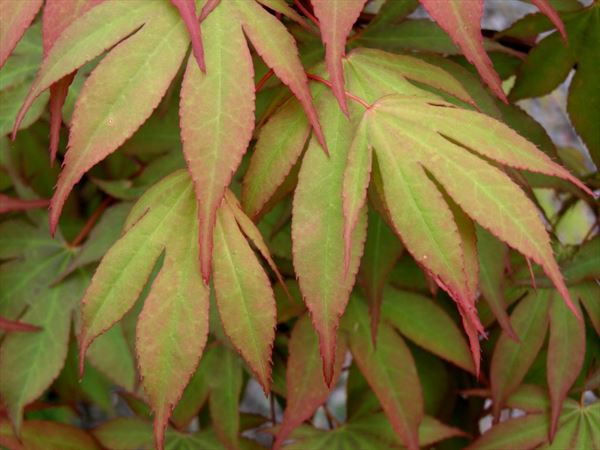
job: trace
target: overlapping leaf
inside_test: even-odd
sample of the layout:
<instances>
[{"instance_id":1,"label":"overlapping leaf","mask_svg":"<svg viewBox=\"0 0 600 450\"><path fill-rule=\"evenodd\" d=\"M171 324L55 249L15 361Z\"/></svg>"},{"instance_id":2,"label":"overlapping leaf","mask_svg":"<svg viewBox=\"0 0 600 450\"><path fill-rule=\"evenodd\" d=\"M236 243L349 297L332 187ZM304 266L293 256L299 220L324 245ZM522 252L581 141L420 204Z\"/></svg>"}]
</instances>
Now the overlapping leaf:
<instances>
[{"instance_id":1,"label":"overlapping leaf","mask_svg":"<svg viewBox=\"0 0 600 450\"><path fill-rule=\"evenodd\" d=\"M317 408L324 403L329 395L330 389L324 382L319 347L319 341L308 316L304 315L297 322L292 333L289 348L290 354L287 365L286 384L288 390L286 398L287 402L283 421L280 427L273 447L278 449L290 433L303 422L313 416ZM344 340L340 340L337 344L333 384L338 380L346 352Z\"/></svg>"},{"instance_id":2,"label":"overlapping leaf","mask_svg":"<svg viewBox=\"0 0 600 450\"><path fill-rule=\"evenodd\" d=\"M377 347L374 347L370 335L370 328L366 306L360 298L356 297L350 303L344 319L344 329L348 335L349 346L356 363L376 395L394 430L404 445L410 449L419 449L418 429L423 417L423 401L421 389L413 358L403 339L388 324L379 324L377 340Z\"/></svg>"}]
</instances>

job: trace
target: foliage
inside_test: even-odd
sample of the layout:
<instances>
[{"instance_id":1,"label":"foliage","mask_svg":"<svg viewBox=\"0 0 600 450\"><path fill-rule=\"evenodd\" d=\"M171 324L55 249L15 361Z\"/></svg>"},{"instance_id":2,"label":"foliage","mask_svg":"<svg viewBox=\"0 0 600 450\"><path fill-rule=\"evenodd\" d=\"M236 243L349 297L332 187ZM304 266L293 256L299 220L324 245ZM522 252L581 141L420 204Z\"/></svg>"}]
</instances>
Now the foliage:
<instances>
[{"instance_id":1,"label":"foliage","mask_svg":"<svg viewBox=\"0 0 600 450\"><path fill-rule=\"evenodd\" d=\"M531 0L538 9L501 31L481 30L484 1L420 0L431 21L414 14L418 0L0 0L0 425L0 445L9 449L222 449L287 448L291 449L484 448L600 448L600 238L598 234L599 140L600 3L571 0ZM551 94L573 72L567 100L568 117L588 151L557 147L541 125L512 102ZM264 409L244 412L251 396Z\"/></svg>"}]
</instances>

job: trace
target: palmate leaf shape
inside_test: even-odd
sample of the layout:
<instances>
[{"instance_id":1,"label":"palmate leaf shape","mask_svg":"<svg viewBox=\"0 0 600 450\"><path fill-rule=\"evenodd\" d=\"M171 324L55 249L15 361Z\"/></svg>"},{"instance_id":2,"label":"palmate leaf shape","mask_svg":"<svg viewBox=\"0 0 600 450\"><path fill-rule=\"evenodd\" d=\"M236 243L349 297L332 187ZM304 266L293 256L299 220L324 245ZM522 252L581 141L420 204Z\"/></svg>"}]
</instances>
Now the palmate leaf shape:
<instances>
[{"instance_id":1,"label":"palmate leaf shape","mask_svg":"<svg viewBox=\"0 0 600 450\"><path fill-rule=\"evenodd\" d=\"M409 252L456 301L465 322L482 331L474 307L477 278L474 231L465 235L465 218L460 217L461 210L493 234L541 266L577 317L581 317L572 302L552 253L547 234L534 205L507 175L484 160L480 156L508 166L560 177L570 181L592 194L584 185L505 125L479 113L456 107L446 102L439 102L413 96L390 95L379 100L366 111L363 119L366 123L369 145L363 151L374 149L381 171L384 193L393 223ZM477 336L468 330L475 361L479 361ZM450 204L442 193L453 199ZM451 205L455 201L460 208Z\"/></svg>"},{"instance_id":2,"label":"palmate leaf shape","mask_svg":"<svg viewBox=\"0 0 600 450\"><path fill-rule=\"evenodd\" d=\"M133 207L125 223L125 233L104 256L83 298L81 311L82 323L79 337L81 361L90 345L124 316L133 306L140 295L161 255L165 254L162 266L153 282L137 322L136 349L142 382L155 414L155 442L160 449L163 444L165 428L172 412L196 368L202 354L208 331L209 290L201 279L197 254L198 228L193 185L186 171L177 171L148 190ZM274 297L269 280L244 235L255 241L258 248L266 249L255 229L251 229L229 193L218 212L215 240L214 264L216 269L214 281L217 304L226 334L246 361L267 393L270 388L271 369L270 364L276 318ZM273 262L267 252L266 259Z\"/></svg>"},{"instance_id":3,"label":"palmate leaf shape","mask_svg":"<svg viewBox=\"0 0 600 450\"><path fill-rule=\"evenodd\" d=\"M76 103L70 133L69 146L51 206L50 229L55 230L64 202L75 185L90 168L116 150L147 119L158 104L178 71L190 41L186 27L176 8L167 0L109 0L91 9L63 31L49 51L17 118L15 131L34 100L45 90L109 48L114 47L95 69L85 83ZM217 209L232 175L247 147L254 125L254 93L252 65L244 31L260 55L300 101L316 134L324 145L317 114L312 104L306 75L300 61L295 43L283 24L254 1L224 0L220 2L207 1L202 12L205 41L208 49L204 59L209 70L203 75L196 61L188 66L182 90L181 115L182 138L189 169L195 182L202 240L199 245L202 272L206 282L210 274L212 234ZM189 25L189 7L184 5L186 21ZM194 37L196 50L198 54L198 41Z\"/></svg>"},{"instance_id":4,"label":"palmate leaf shape","mask_svg":"<svg viewBox=\"0 0 600 450\"><path fill-rule=\"evenodd\" d=\"M346 161L351 150L353 126L336 105L335 99L323 85L311 87L329 145L329 158L324 155L316 138L310 139L298 177L298 185L294 196L292 228L294 266L299 279L299 285L319 336L325 378L329 383L332 379L337 326L353 285L365 237L366 214L364 208L358 208L352 215L357 219L349 232L343 219L344 209L341 198L351 198L343 192ZM244 183L242 196L245 210L252 216L257 215L291 170L306 144L308 126L297 103L291 101L286 103L274 114L261 131ZM450 94L466 102L472 101L459 83L444 71L413 57L393 55L378 50L354 50L344 61L348 85L357 95L363 95L362 89L366 89L372 101L389 92L429 95L408 80L415 80ZM349 106L350 116L354 122L359 121L362 110L353 102ZM290 131L283 136L276 131L282 127ZM344 236L351 236L351 245L344 245ZM352 249L350 256L346 252L347 247Z\"/></svg>"}]
</instances>

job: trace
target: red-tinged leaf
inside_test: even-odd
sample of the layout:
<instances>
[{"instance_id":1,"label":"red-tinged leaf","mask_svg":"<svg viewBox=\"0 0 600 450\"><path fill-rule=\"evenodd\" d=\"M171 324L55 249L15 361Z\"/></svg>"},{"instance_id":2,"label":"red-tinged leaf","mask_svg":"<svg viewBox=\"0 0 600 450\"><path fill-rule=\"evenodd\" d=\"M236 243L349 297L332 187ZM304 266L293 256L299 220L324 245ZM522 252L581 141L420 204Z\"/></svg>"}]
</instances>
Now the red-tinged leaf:
<instances>
[{"instance_id":1,"label":"red-tinged leaf","mask_svg":"<svg viewBox=\"0 0 600 450\"><path fill-rule=\"evenodd\" d=\"M480 363L480 352L479 333L483 334L484 332L477 315L475 303L478 296L478 286L479 264L477 249L476 229L473 222L457 204L452 199L446 192L442 192L446 201L452 212L459 234L464 255L464 259L466 278L466 286L468 294L467 298L471 303L458 309L460 313L464 328L467 334L475 367L475 374L479 377Z\"/></svg>"},{"instance_id":2,"label":"red-tinged leaf","mask_svg":"<svg viewBox=\"0 0 600 450\"><path fill-rule=\"evenodd\" d=\"M427 168L453 199L470 217L493 234L535 262L540 264L574 314L578 314L572 304L570 296L554 257L547 233L534 204L505 173L460 146L465 146L493 159L502 159L498 152L490 150L495 147L503 150L511 145L516 147L510 156L502 157L507 161L514 159L520 162L530 158L519 156L528 151L538 152L532 144L522 138L510 139L510 134L502 134L505 129L489 117L481 122L483 115L476 113L468 119L462 115L469 112L445 102L433 102L417 97L389 96L382 99L368 114L379 117L378 122L386 125L385 130L393 130L395 126L402 129L397 139L402 140L404 148L412 150L411 155ZM535 169L566 178L575 178L554 163L543 160ZM481 124L467 133L456 132L456 123L477 123ZM449 126L448 119L452 117L459 122L453 122L453 131ZM383 119L390 111L395 119ZM427 133L429 127L436 129L437 133ZM505 218L501 221L497 220L499 212Z\"/></svg>"},{"instance_id":3,"label":"red-tinged leaf","mask_svg":"<svg viewBox=\"0 0 600 450\"><path fill-rule=\"evenodd\" d=\"M355 280L366 235L366 207L363 211L354 232L351 261L348 270L344 270L344 241L343 236L344 222L342 204L343 177L352 136L352 126L337 105L333 96L327 92L318 102L319 111L323 120L325 136L329 144L330 157L326 156L315 138L311 139L303 160L293 202L292 235L293 259L301 290L319 337L325 381L330 384L332 380L335 362L336 333L340 317L343 313Z\"/></svg>"},{"instance_id":4,"label":"red-tinged leaf","mask_svg":"<svg viewBox=\"0 0 600 450\"><path fill-rule=\"evenodd\" d=\"M471 373L476 373L473 359L470 355L469 348L459 328L447 313L439 306L429 298L416 294L391 288L387 288L384 292L383 312L386 320L399 330L401 334L421 347L438 356L445 359Z\"/></svg>"},{"instance_id":5,"label":"red-tinged leaf","mask_svg":"<svg viewBox=\"0 0 600 450\"><path fill-rule=\"evenodd\" d=\"M103 3L75 21L61 33L46 56L16 119L13 131L13 139L20 123L36 98L52 85L133 33L143 25L148 13L156 12L159 2L150 2L143 0L119 0Z\"/></svg>"},{"instance_id":6,"label":"red-tinged leaf","mask_svg":"<svg viewBox=\"0 0 600 450\"><path fill-rule=\"evenodd\" d=\"M50 89L49 111L50 115L50 142L49 146L50 156L50 162L52 166L56 159L60 136L60 129L62 125L62 110L68 94L69 87L74 79L75 73L71 73L52 85Z\"/></svg>"},{"instance_id":7,"label":"red-tinged leaf","mask_svg":"<svg viewBox=\"0 0 600 450\"><path fill-rule=\"evenodd\" d=\"M59 374L64 364L67 353L71 318L71 313L80 298L88 277L76 276L52 288L42 290L22 318L23 322L28 323L40 328L40 332L30 333L10 333L4 339L0 348L0 396L16 431L20 431L23 418L22 416L24 407L39 397L51 384Z\"/></svg>"},{"instance_id":8,"label":"red-tinged leaf","mask_svg":"<svg viewBox=\"0 0 600 450\"><path fill-rule=\"evenodd\" d=\"M289 344L289 356L287 365L286 382L287 389L286 404L283 421L277 435L274 448L278 450L293 430L305 421L311 418L319 406L326 401L331 390L324 382L319 347L319 339L313 328L308 315L303 315L295 324ZM337 344L334 376L332 386L336 383L340 375L346 351L344 340L339 340Z\"/></svg>"},{"instance_id":9,"label":"red-tinged leaf","mask_svg":"<svg viewBox=\"0 0 600 450\"><path fill-rule=\"evenodd\" d=\"M275 335L276 317L275 299L269 279L243 235L227 202L223 202L222 207L218 210L215 231L213 263L215 269L214 282L216 301L225 332L235 347L246 361L266 393L270 391L271 379L271 354Z\"/></svg>"},{"instance_id":10,"label":"red-tinged leaf","mask_svg":"<svg viewBox=\"0 0 600 450\"><path fill-rule=\"evenodd\" d=\"M466 449L471 450L496 450L500 449L523 450L528 450L536 448L546 440L549 421L546 414L533 414L515 419L512 419L494 426Z\"/></svg>"},{"instance_id":11,"label":"red-tinged leaf","mask_svg":"<svg viewBox=\"0 0 600 450\"><path fill-rule=\"evenodd\" d=\"M395 230L410 253L455 300L467 324L473 324L482 332L482 328L475 313L474 302L467 275L465 253L461 236L453 214L434 182L430 180L423 168L416 160L416 154L410 151L411 147L406 144L401 150L396 147L397 142L407 143L405 138L395 132L393 123L381 117L376 118L378 109L366 112L373 121L370 129L372 142L376 152L384 184L384 193ZM479 360L479 350L473 353L474 360ZM471 327L466 330L473 336Z\"/></svg>"},{"instance_id":12,"label":"red-tinged leaf","mask_svg":"<svg viewBox=\"0 0 600 450\"><path fill-rule=\"evenodd\" d=\"M201 71L205 73L206 69L204 58L204 51L200 26L200 24L196 14L196 0L171 0L171 2L179 11L189 33L192 45L192 50L195 58Z\"/></svg>"},{"instance_id":13,"label":"red-tinged leaf","mask_svg":"<svg viewBox=\"0 0 600 450\"><path fill-rule=\"evenodd\" d=\"M28 0L24 1L4 0L0 0L0 68L2 67L29 26L42 6L43 0Z\"/></svg>"},{"instance_id":14,"label":"red-tinged leaf","mask_svg":"<svg viewBox=\"0 0 600 450\"><path fill-rule=\"evenodd\" d=\"M374 101L386 94L397 93L407 95L432 95L420 89L406 81L409 80L430 86L470 104L476 103L460 82L449 73L439 67L414 56L389 53L378 49L356 48L351 51L345 61L345 65L352 67L352 71L348 73L349 83L355 78L363 85L362 92L353 92L369 101Z\"/></svg>"},{"instance_id":15,"label":"red-tinged leaf","mask_svg":"<svg viewBox=\"0 0 600 450\"><path fill-rule=\"evenodd\" d=\"M378 326L377 347L373 346L366 307L361 299L356 296L348 305L347 314L344 318L344 329L348 334L349 346L355 361L360 370L376 395L394 430L404 445L411 450L419 449L418 430L423 417L423 401L420 384L414 360L410 351L403 340L389 325L382 323Z\"/></svg>"},{"instance_id":16,"label":"red-tinged leaf","mask_svg":"<svg viewBox=\"0 0 600 450\"><path fill-rule=\"evenodd\" d=\"M150 293L146 299L137 323L136 347L142 383L147 394L154 412L155 445L161 450L164 446L165 429L170 416L197 366L206 342L208 331L209 290L204 284L200 276L197 246L197 225L194 202L190 199L187 210L181 210L185 221L177 225L177 232L180 237L167 247L162 269L152 285Z\"/></svg>"},{"instance_id":17,"label":"red-tinged leaf","mask_svg":"<svg viewBox=\"0 0 600 450\"><path fill-rule=\"evenodd\" d=\"M554 162L533 144L505 124L487 115L465 109L455 107L448 103L442 102L439 107L428 108L422 103L411 108L402 115L409 119L415 117L414 113L427 111L423 121L434 130L476 153L506 166L564 179L572 183L591 196L596 196L587 186L562 167ZM459 123L469 123L468 134L463 128L455 126Z\"/></svg>"},{"instance_id":18,"label":"red-tinged leaf","mask_svg":"<svg viewBox=\"0 0 600 450\"><path fill-rule=\"evenodd\" d=\"M54 43L65 29L75 20L92 7L102 2L104 0L47 0L45 4L42 19L42 27L44 56L47 56ZM54 163L58 149L60 128L62 124L62 108L64 104L68 93L68 89L76 73L72 73L53 84L50 88L50 99L49 103L50 123L50 160L52 165Z\"/></svg>"},{"instance_id":19,"label":"red-tinged leaf","mask_svg":"<svg viewBox=\"0 0 600 450\"><path fill-rule=\"evenodd\" d=\"M75 106L70 130L69 145L51 204L50 219L51 231L55 230L65 201L74 186L88 170L113 152L142 125L159 103L177 72L186 52L189 41L185 27L175 9L163 2L150 2L155 5L152 16L140 31L114 48L101 62L87 79ZM90 11L84 18L101 9L103 4ZM62 34L53 49L58 47Z\"/></svg>"},{"instance_id":20,"label":"red-tinged leaf","mask_svg":"<svg viewBox=\"0 0 600 450\"><path fill-rule=\"evenodd\" d=\"M225 191L246 150L251 138L254 125L254 89L252 60L239 22L233 19L235 12L230 2L221 2L204 21L202 26L205 33L205 59L208 73L203 74L191 58L188 63L181 91L180 115L181 119L181 134L185 158L195 186L198 205L200 266L205 283L209 280L212 260L213 232L217 211Z\"/></svg>"},{"instance_id":21,"label":"red-tinged leaf","mask_svg":"<svg viewBox=\"0 0 600 450\"><path fill-rule=\"evenodd\" d=\"M22 211L26 211L31 209L44 208L49 205L49 200L45 199L25 200L8 196L0 193L0 213L5 213Z\"/></svg>"},{"instance_id":22,"label":"red-tinged leaf","mask_svg":"<svg viewBox=\"0 0 600 450\"><path fill-rule=\"evenodd\" d=\"M266 261L275 274L283 289L287 292L287 288L284 281L283 277L272 258L269 249L260 232L254 223L244 212L238 200L232 192L228 190L225 194L226 201L242 232L252 243Z\"/></svg>"},{"instance_id":23,"label":"red-tinged leaf","mask_svg":"<svg viewBox=\"0 0 600 450\"><path fill-rule=\"evenodd\" d=\"M267 64L274 72L290 89L300 102L323 149L327 151L326 144L317 113L314 106L308 84L308 79L298 55L297 47L293 38L282 23L253 1L243 0L236 0L235 4L244 30L254 47Z\"/></svg>"},{"instance_id":24,"label":"red-tinged leaf","mask_svg":"<svg viewBox=\"0 0 600 450\"><path fill-rule=\"evenodd\" d=\"M567 36L564 23L562 21L557 11L553 7L551 3L547 0L532 0L532 3L545 15L546 15L559 31L565 41L567 40Z\"/></svg>"},{"instance_id":25,"label":"red-tinged leaf","mask_svg":"<svg viewBox=\"0 0 600 450\"><path fill-rule=\"evenodd\" d=\"M173 236L181 238L176 229L183 217L183 211L188 211L192 188L187 173L180 171L170 176L147 192L133 208L128 219L129 223L125 225L126 232L122 238L114 244L101 261L82 301L82 328L79 336L80 350L80 362L82 371L85 352L94 339L120 320L135 303L149 278L156 262L166 245ZM146 202L153 201L151 208Z\"/></svg>"},{"instance_id":26,"label":"red-tinged leaf","mask_svg":"<svg viewBox=\"0 0 600 450\"><path fill-rule=\"evenodd\" d=\"M40 331L40 327L33 325L19 321L11 320L0 316L0 330L7 332L35 332Z\"/></svg>"},{"instance_id":27,"label":"red-tinged leaf","mask_svg":"<svg viewBox=\"0 0 600 450\"><path fill-rule=\"evenodd\" d=\"M368 121L362 119L356 130L349 150L348 151L347 162L344 173L342 192L342 200L344 220L344 267L347 272L350 262L352 246L352 236L366 202L367 194L367 189L369 184L372 164L372 149L368 142L367 131Z\"/></svg>"},{"instance_id":28,"label":"red-tinged leaf","mask_svg":"<svg viewBox=\"0 0 600 450\"><path fill-rule=\"evenodd\" d=\"M503 91L500 78L494 69L492 63L483 46L483 38L481 33L480 24L483 17L483 0L472 0L468 1L458 0L420 0L422 4L430 15L450 36L466 57L476 68L482 78L499 98L507 104L507 100Z\"/></svg>"},{"instance_id":29,"label":"red-tinged leaf","mask_svg":"<svg viewBox=\"0 0 600 450\"><path fill-rule=\"evenodd\" d=\"M541 290L536 293L531 293L520 302L511 316L511 324L514 330L520 338L520 342L516 342L503 332L495 347L491 363L490 374L494 416L497 418L507 398L520 384L544 343L548 322L547 313L551 297L555 295L552 290Z\"/></svg>"},{"instance_id":30,"label":"red-tinged leaf","mask_svg":"<svg viewBox=\"0 0 600 450\"><path fill-rule=\"evenodd\" d=\"M277 110L260 130L255 148L243 181L242 194L242 203L247 214L252 218L257 217L270 198L274 195L278 187L282 184L303 151L310 133L310 125L299 103L292 97ZM325 86L315 85L322 90ZM285 133L280 132L285 129Z\"/></svg>"},{"instance_id":31,"label":"red-tinged leaf","mask_svg":"<svg viewBox=\"0 0 600 450\"><path fill-rule=\"evenodd\" d=\"M344 78L342 59L345 55L345 50L346 40L361 12L367 0L311 0L315 14L318 20L322 38L326 51L326 63L332 84L333 88L333 92L343 112L347 115L349 113L345 95Z\"/></svg>"},{"instance_id":32,"label":"red-tinged leaf","mask_svg":"<svg viewBox=\"0 0 600 450\"><path fill-rule=\"evenodd\" d=\"M12 435L8 422L4 421L0 421L0 444L5 445L11 450L100 450L100 448L92 436L85 431L74 426L50 420L27 420L23 425L19 439Z\"/></svg>"},{"instance_id":33,"label":"red-tinged leaf","mask_svg":"<svg viewBox=\"0 0 600 450\"><path fill-rule=\"evenodd\" d=\"M369 210L368 219L367 237L361 262L358 278L369 304L369 311L371 319L371 331L373 340L376 338L380 315L383 296L383 290L390 273L403 251L402 245L383 218L373 211Z\"/></svg>"},{"instance_id":34,"label":"red-tinged leaf","mask_svg":"<svg viewBox=\"0 0 600 450\"><path fill-rule=\"evenodd\" d=\"M219 439L227 449L238 450L239 446L240 419L239 414L239 401L242 389L243 376L241 363L239 357L229 349L222 347L215 347L204 358L210 358L209 364L212 375L210 379L211 389L209 396L210 413L215 431Z\"/></svg>"},{"instance_id":35,"label":"red-tinged leaf","mask_svg":"<svg viewBox=\"0 0 600 450\"><path fill-rule=\"evenodd\" d=\"M551 423L549 437L552 442L556 432L559 418L567 393L579 375L583 364L586 351L586 345L585 326L576 319L568 310L565 304L559 299L553 296L549 310L549 325L550 331L549 336L547 366L547 376L551 402ZM574 294L575 306L579 309L576 295Z\"/></svg>"},{"instance_id":36,"label":"red-tinged leaf","mask_svg":"<svg viewBox=\"0 0 600 450\"><path fill-rule=\"evenodd\" d=\"M477 226L477 244L480 268L479 275L479 286L482 296L491 310L503 331L510 337L516 341L520 340L512 328L509 317L506 311L506 303L504 297L504 271L508 256L508 247L484 229Z\"/></svg>"}]
</instances>

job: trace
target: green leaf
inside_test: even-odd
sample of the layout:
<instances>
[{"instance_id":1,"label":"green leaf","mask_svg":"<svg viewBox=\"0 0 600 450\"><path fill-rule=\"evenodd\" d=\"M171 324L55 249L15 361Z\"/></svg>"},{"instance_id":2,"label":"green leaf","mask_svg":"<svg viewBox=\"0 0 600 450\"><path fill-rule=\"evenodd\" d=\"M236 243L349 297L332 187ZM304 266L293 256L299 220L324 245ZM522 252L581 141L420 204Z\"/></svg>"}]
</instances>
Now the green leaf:
<instances>
[{"instance_id":1,"label":"green leaf","mask_svg":"<svg viewBox=\"0 0 600 450\"><path fill-rule=\"evenodd\" d=\"M597 68L600 63L600 59L597 49L600 44L600 6L595 3L590 6L588 14L589 18L587 27L582 39L581 46L578 50L577 71L571 82L567 106L569 116L577 132L585 143L596 166L600 167L600 134L594 124L600 122L600 86L597 82L596 76Z\"/></svg>"},{"instance_id":2,"label":"green leaf","mask_svg":"<svg viewBox=\"0 0 600 450\"><path fill-rule=\"evenodd\" d=\"M289 343L289 356L287 364L286 383L287 388L286 405L283 421L278 431L274 445L275 449L279 448L293 430L314 415L315 411L327 400L331 389L324 381L319 350L319 341L310 321L309 316L305 314L296 322ZM334 377L331 385L335 385L340 375L346 352L345 342L341 339L337 344Z\"/></svg>"},{"instance_id":3,"label":"green leaf","mask_svg":"<svg viewBox=\"0 0 600 450\"><path fill-rule=\"evenodd\" d=\"M184 219L184 211L190 211L190 199L193 190L186 172L176 172L149 191L133 208L126 223L126 233L106 254L102 260L83 299L82 310L82 328L79 338L81 355L85 355L86 350L96 337L107 330L124 316L127 311L132 308L149 278L157 260L165 248L172 240L187 238L177 233L177 229Z\"/></svg>"},{"instance_id":4,"label":"green leaf","mask_svg":"<svg viewBox=\"0 0 600 450\"><path fill-rule=\"evenodd\" d=\"M188 384L174 410L170 420L180 429L184 429L193 419L208 399L210 378L210 358L206 356L201 359L195 372L190 379Z\"/></svg>"},{"instance_id":5,"label":"green leaf","mask_svg":"<svg viewBox=\"0 0 600 450\"><path fill-rule=\"evenodd\" d=\"M360 298L356 297L349 303L344 320L344 329L348 335L349 346L356 363L376 395L394 430L404 445L410 449L419 449L418 428L423 418L423 398L415 364L410 351L400 336L389 325L382 323L378 328L377 347L373 347L366 306Z\"/></svg>"},{"instance_id":6,"label":"green leaf","mask_svg":"<svg viewBox=\"0 0 600 450\"><path fill-rule=\"evenodd\" d=\"M150 293L146 299L137 323L136 348L142 384L149 397L154 413L155 442L158 449L163 446L165 429L170 416L197 366L206 342L208 331L209 289L204 284L200 276L197 246L197 224L195 216L195 203L189 195L186 204L177 213L183 218L174 223L178 237L167 245L162 269L153 282Z\"/></svg>"},{"instance_id":7,"label":"green leaf","mask_svg":"<svg viewBox=\"0 0 600 450\"><path fill-rule=\"evenodd\" d=\"M504 298L504 272L505 266L508 260L508 247L483 228L477 226L477 245L479 257L479 285L481 292L483 298L491 310L502 329L509 336L518 342L518 337L512 328L509 317L506 311L506 302Z\"/></svg>"},{"instance_id":8,"label":"green leaf","mask_svg":"<svg viewBox=\"0 0 600 450\"><path fill-rule=\"evenodd\" d=\"M591 282L573 288L574 293L580 298L581 302L587 311L591 322L597 334L600 334L600 301L597 300L600 298L600 287L597 283Z\"/></svg>"},{"instance_id":9,"label":"green leaf","mask_svg":"<svg viewBox=\"0 0 600 450\"><path fill-rule=\"evenodd\" d=\"M198 206L200 263L203 278L207 283L210 276L212 259L213 231L218 208L227 187L249 144L254 124L254 92L252 59L239 22L231 19L236 15L232 1L222 1L202 23L207 73L203 75L193 57L189 59L182 86L180 109L183 150L195 188Z\"/></svg>"},{"instance_id":10,"label":"green leaf","mask_svg":"<svg viewBox=\"0 0 600 450\"><path fill-rule=\"evenodd\" d=\"M242 388L242 367L239 359L235 353L223 347L215 347L204 358L210 358L211 373L219 376L211 376L211 389L209 397L210 412L215 430L219 439L227 449L237 450L239 447L238 438L240 425L239 420L239 399Z\"/></svg>"},{"instance_id":11,"label":"green leaf","mask_svg":"<svg viewBox=\"0 0 600 450\"><path fill-rule=\"evenodd\" d=\"M73 187L90 168L113 152L140 127L158 105L178 70L189 44L189 39L184 25L175 8L167 2L145 2L151 6L143 20L147 20L142 29L116 47L104 58L87 79L76 103L70 130L69 147L52 201L50 217L51 230L55 229L64 203ZM46 61L50 61L52 52L57 48L65 35L64 33L55 44ZM93 9L81 18L86 19L107 3Z\"/></svg>"},{"instance_id":12,"label":"green leaf","mask_svg":"<svg viewBox=\"0 0 600 450\"><path fill-rule=\"evenodd\" d=\"M0 442L7 443L8 447L19 449L23 448L30 449L57 450L99 450L99 447L91 436L83 430L74 426L60 423L55 421L43 420L29 420L24 423L21 431L20 440L13 436L8 422L4 421L0 422Z\"/></svg>"},{"instance_id":13,"label":"green leaf","mask_svg":"<svg viewBox=\"0 0 600 450\"><path fill-rule=\"evenodd\" d=\"M491 362L490 373L491 390L493 399L493 414L498 416L503 405L509 395L519 386L544 343L548 322L547 312L552 298L556 294L551 290L539 290L538 292L528 294L517 306L511 316L511 325L521 341L516 342L504 333L500 337L495 347Z\"/></svg>"},{"instance_id":14,"label":"green leaf","mask_svg":"<svg viewBox=\"0 0 600 450\"><path fill-rule=\"evenodd\" d=\"M470 450L496 450L501 448L522 449L524 450L537 448L540 444L545 443L549 424L548 417L544 414L533 414L503 422L494 426L476 441L467 448Z\"/></svg>"},{"instance_id":15,"label":"green leaf","mask_svg":"<svg viewBox=\"0 0 600 450\"><path fill-rule=\"evenodd\" d=\"M550 332L549 336L547 366L547 378L551 401L551 418L550 439L552 440L556 432L559 418L563 404L569 390L579 375L583 365L586 352L585 326L572 315L561 300L553 296L548 312ZM577 298L574 294L575 304L579 310Z\"/></svg>"},{"instance_id":16,"label":"green leaf","mask_svg":"<svg viewBox=\"0 0 600 450\"><path fill-rule=\"evenodd\" d=\"M402 245L382 218L370 209L368 216L368 232L358 278L369 304L372 337L375 338L380 316L384 287L394 266L398 260L403 250Z\"/></svg>"},{"instance_id":17,"label":"green leaf","mask_svg":"<svg viewBox=\"0 0 600 450\"><path fill-rule=\"evenodd\" d=\"M77 275L57 286L44 290L22 317L23 321L42 328L38 333L11 333L4 339L0 348L0 393L16 431L21 430L23 409L28 404L39 397L50 385L59 374L63 366L67 352L72 310L83 292L88 277Z\"/></svg>"},{"instance_id":18,"label":"green leaf","mask_svg":"<svg viewBox=\"0 0 600 450\"><path fill-rule=\"evenodd\" d=\"M442 308L426 297L405 291L400 291L393 288L386 288L383 294L383 314L387 321L396 328L406 337L425 349L453 363L469 372L474 373L475 369L466 341L456 324Z\"/></svg>"},{"instance_id":19,"label":"green leaf","mask_svg":"<svg viewBox=\"0 0 600 450\"><path fill-rule=\"evenodd\" d=\"M106 376L120 386L129 391L134 391L136 376L135 365L132 353L127 342L121 325L117 324L95 340L88 350L87 357L90 362L94 366Z\"/></svg>"},{"instance_id":20,"label":"green leaf","mask_svg":"<svg viewBox=\"0 0 600 450\"><path fill-rule=\"evenodd\" d=\"M269 279L243 235L228 202L224 202L217 213L213 259L216 301L225 332L235 347L246 361L266 392L270 391L271 377L271 354L275 335L276 315L274 296Z\"/></svg>"},{"instance_id":21,"label":"green leaf","mask_svg":"<svg viewBox=\"0 0 600 450\"><path fill-rule=\"evenodd\" d=\"M345 257L343 236L344 224L342 203L343 179L348 152L352 137L352 126L340 110L331 94L326 93L317 103L329 149L330 157L326 157L315 138L311 139L303 160L293 204L292 237L295 268L301 290L319 336L325 381L329 384L333 377L336 342L336 329L347 302L357 272L365 236L366 214L364 210L354 231L352 253L347 271L344 266Z\"/></svg>"},{"instance_id":22,"label":"green leaf","mask_svg":"<svg viewBox=\"0 0 600 450\"><path fill-rule=\"evenodd\" d=\"M9 133L13 125L15 118L24 99L27 94L28 87L26 82L22 82L6 89L0 90L0 137ZM36 121L43 113L49 97L47 93L40 96L32 105L28 112L20 123L19 129L23 129L28 127Z\"/></svg>"},{"instance_id":23,"label":"green leaf","mask_svg":"<svg viewBox=\"0 0 600 450\"><path fill-rule=\"evenodd\" d=\"M310 131L309 123L306 117L302 112L301 105L292 97L282 105L260 129L257 142L244 178L242 190L242 203L247 214L253 218L257 216L282 183L300 156L305 147ZM325 87L321 85L313 86L314 93L317 88L324 92ZM287 130L282 136L281 129Z\"/></svg>"}]
</instances>

